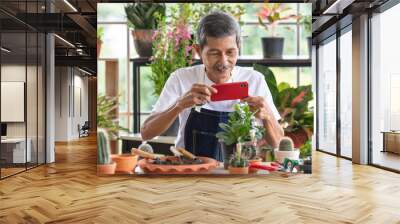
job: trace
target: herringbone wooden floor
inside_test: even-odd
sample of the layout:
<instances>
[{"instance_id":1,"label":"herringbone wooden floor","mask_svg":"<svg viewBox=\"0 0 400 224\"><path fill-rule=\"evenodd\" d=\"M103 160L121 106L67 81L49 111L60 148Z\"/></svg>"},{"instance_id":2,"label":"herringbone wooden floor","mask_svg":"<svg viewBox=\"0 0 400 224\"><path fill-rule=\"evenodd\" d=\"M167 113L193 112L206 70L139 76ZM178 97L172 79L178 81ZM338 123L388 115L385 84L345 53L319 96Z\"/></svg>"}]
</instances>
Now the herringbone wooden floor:
<instances>
[{"instance_id":1,"label":"herringbone wooden floor","mask_svg":"<svg viewBox=\"0 0 400 224\"><path fill-rule=\"evenodd\" d=\"M92 137L67 144L58 144L56 150L57 163L40 167L7 179L0 181L0 223L175 223L339 223L400 223L400 175L375 168L366 166L353 165L348 161L320 153L314 153L313 174L296 176L287 178L276 176L245 178L170 177L160 178L117 176L119 177L97 177L95 171L96 139Z\"/></svg>"}]
</instances>

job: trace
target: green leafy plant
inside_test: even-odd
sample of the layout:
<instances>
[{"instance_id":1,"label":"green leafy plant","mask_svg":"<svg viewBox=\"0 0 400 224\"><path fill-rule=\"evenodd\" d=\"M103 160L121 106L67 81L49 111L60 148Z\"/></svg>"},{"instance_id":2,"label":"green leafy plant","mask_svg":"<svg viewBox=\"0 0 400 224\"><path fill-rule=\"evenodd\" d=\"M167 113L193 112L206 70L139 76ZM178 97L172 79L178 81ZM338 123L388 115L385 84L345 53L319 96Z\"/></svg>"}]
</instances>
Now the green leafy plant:
<instances>
[{"instance_id":1,"label":"green leafy plant","mask_svg":"<svg viewBox=\"0 0 400 224\"><path fill-rule=\"evenodd\" d=\"M99 164L110 164L111 162L110 154L111 155L110 147L108 139L108 134L106 130L101 128L100 127L97 131L97 151L98 149L97 158L98 159L97 162Z\"/></svg>"},{"instance_id":2,"label":"green leafy plant","mask_svg":"<svg viewBox=\"0 0 400 224\"><path fill-rule=\"evenodd\" d=\"M97 26L97 31L96 36L98 40L102 41L103 39L104 31L104 27L100 26L98 28Z\"/></svg>"},{"instance_id":3,"label":"green leafy plant","mask_svg":"<svg viewBox=\"0 0 400 224\"><path fill-rule=\"evenodd\" d=\"M307 85L295 87L291 87L287 82L283 82L278 85L275 77L272 71L266 66L255 64L254 69L262 73L264 76L268 86L271 92L274 103L278 110L281 116L280 123L284 130L288 132L292 132L301 129L306 129L307 132L312 133L313 127L313 112L311 107L309 107L309 103L313 98L312 89L312 85Z\"/></svg>"},{"instance_id":4,"label":"green leafy plant","mask_svg":"<svg viewBox=\"0 0 400 224\"><path fill-rule=\"evenodd\" d=\"M118 97L112 97L101 95L97 97L97 126L98 128L102 128L106 130L111 138L117 138L119 130L124 130L126 131L129 130L123 127L118 124L118 119L115 113L114 112L118 107Z\"/></svg>"},{"instance_id":5,"label":"green leafy plant","mask_svg":"<svg viewBox=\"0 0 400 224\"><path fill-rule=\"evenodd\" d=\"M166 11L166 7L164 3L142 3L141 2L137 3L127 4L125 7L125 11L128 21L129 26L134 28L137 29L155 29L159 26L158 25L157 15L165 16Z\"/></svg>"},{"instance_id":6,"label":"green leafy plant","mask_svg":"<svg viewBox=\"0 0 400 224\"><path fill-rule=\"evenodd\" d=\"M306 158L310 156L312 156L312 145L311 140L307 140L305 144L303 144L300 148L300 158Z\"/></svg>"},{"instance_id":7,"label":"green leafy plant","mask_svg":"<svg viewBox=\"0 0 400 224\"><path fill-rule=\"evenodd\" d=\"M152 72L149 78L154 87L153 95L159 96L163 88L171 73L180 68L191 65L193 56L191 44L192 45L191 31L188 25L188 19L190 15L190 9L188 4L183 4L179 10L176 7L171 9L173 15L168 28L164 19L162 16L157 17L161 24L153 37L153 56L151 59L151 65L150 65Z\"/></svg>"},{"instance_id":8,"label":"green leafy plant","mask_svg":"<svg viewBox=\"0 0 400 224\"><path fill-rule=\"evenodd\" d=\"M292 8L287 5L279 3L264 3L262 7L258 13L258 20L260 25L264 27L267 31L270 31L273 37L277 36L276 29L278 24L282 21L292 19L298 19L298 16L293 14L285 15L284 14ZM267 23L264 22L265 19Z\"/></svg>"},{"instance_id":9,"label":"green leafy plant","mask_svg":"<svg viewBox=\"0 0 400 224\"><path fill-rule=\"evenodd\" d=\"M216 137L221 140L227 145L231 145L236 143L239 141L243 142L244 141L251 141L250 130L255 129L256 131L255 137L257 140L262 139L265 131L264 127L260 127L255 125L255 116L254 116L256 112L251 112L248 103L239 103L234 106L234 111L229 114L229 118L227 123L220 123L219 125L222 130L216 134Z\"/></svg>"},{"instance_id":10,"label":"green leafy plant","mask_svg":"<svg viewBox=\"0 0 400 224\"><path fill-rule=\"evenodd\" d=\"M312 30L312 19L311 15L304 15L306 16L301 16L300 21L300 22L304 27L304 32L305 32L311 36Z\"/></svg>"}]
</instances>

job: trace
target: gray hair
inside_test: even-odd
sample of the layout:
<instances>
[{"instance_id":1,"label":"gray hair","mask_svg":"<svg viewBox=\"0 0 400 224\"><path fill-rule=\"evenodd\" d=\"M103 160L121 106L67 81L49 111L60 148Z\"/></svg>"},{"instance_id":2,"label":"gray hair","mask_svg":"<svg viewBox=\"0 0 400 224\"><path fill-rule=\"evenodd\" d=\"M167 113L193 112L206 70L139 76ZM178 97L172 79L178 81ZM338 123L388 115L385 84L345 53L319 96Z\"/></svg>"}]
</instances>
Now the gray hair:
<instances>
[{"instance_id":1,"label":"gray hair","mask_svg":"<svg viewBox=\"0 0 400 224\"><path fill-rule=\"evenodd\" d=\"M225 37L233 35L236 35L236 41L238 48L240 45L240 26L232 16L226 13L219 11L213 11L201 19L197 31L197 35L196 37L201 49L208 43L206 37L210 37L219 38Z\"/></svg>"}]
</instances>

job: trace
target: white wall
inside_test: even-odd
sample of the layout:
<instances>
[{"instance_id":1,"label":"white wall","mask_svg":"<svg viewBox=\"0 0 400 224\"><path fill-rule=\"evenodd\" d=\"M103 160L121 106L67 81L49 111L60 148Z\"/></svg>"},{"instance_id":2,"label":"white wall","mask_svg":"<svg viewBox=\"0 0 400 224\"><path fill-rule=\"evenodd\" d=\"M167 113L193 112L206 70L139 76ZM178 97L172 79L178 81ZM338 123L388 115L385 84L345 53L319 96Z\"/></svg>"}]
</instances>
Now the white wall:
<instances>
[{"instance_id":1,"label":"white wall","mask_svg":"<svg viewBox=\"0 0 400 224\"><path fill-rule=\"evenodd\" d=\"M78 128L78 124L83 125L88 119L88 78L83 76L84 74L75 68L69 67L56 67L56 73L55 71L56 80L55 84L56 88L55 95L55 124L56 128L55 137L55 141L67 141L79 138Z\"/></svg>"}]
</instances>

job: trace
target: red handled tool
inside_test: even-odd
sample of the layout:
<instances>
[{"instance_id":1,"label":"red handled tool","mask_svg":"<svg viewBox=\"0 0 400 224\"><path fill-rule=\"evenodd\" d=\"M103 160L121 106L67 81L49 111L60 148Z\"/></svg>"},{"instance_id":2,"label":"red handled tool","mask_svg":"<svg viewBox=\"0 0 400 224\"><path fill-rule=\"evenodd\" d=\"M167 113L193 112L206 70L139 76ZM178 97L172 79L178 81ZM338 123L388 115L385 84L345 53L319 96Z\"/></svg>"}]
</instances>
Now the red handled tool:
<instances>
[{"instance_id":1,"label":"red handled tool","mask_svg":"<svg viewBox=\"0 0 400 224\"><path fill-rule=\"evenodd\" d=\"M272 171L277 171L279 168L279 164L273 163L271 163L271 166L267 165L254 164L250 164L249 168L260 169L269 171L274 172Z\"/></svg>"}]
</instances>

